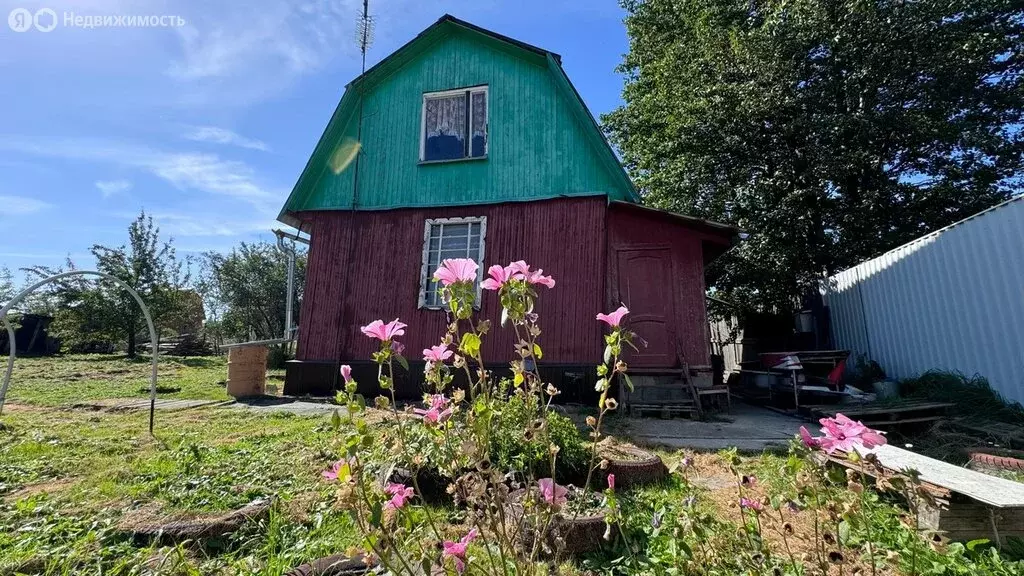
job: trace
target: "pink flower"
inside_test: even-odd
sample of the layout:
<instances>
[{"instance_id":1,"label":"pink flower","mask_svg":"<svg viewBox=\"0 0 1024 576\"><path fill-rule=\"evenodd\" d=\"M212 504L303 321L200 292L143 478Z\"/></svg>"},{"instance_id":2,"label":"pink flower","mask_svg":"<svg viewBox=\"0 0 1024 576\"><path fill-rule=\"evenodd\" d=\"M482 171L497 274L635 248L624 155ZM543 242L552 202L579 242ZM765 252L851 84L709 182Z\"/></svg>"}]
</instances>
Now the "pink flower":
<instances>
[{"instance_id":1,"label":"pink flower","mask_svg":"<svg viewBox=\"0 0 1024 576\"><path fill-rule=\"evenodd\" d=\"M405 335L404 329L408 326L396 319L385 325L382 320L376 320L365 326L361 327L362 333L369 337L383 341L387 341L391 340L395 337Z\"/></svg>"},{"instance_id":2,"label":"pink flower","mask_svg":"<svg viewBox=\"0 0 1024 576\"><path fill-rule=\"evenodd\" d=\"M352 373L352 369L350 365L341 365L340 369L340 373L346 383L352 382L353 381L351 373Z\"/></svg>"},{"instance_id":3,"label":"pink flower","mask_svg":"<svg viewBox=\"0 0 1024 576\"><path fill-rule=\"evenodd\" d=\"M455 562L457 573L462 574L465 568L467 549L468 545L477 538L478 532L475 528L471 530L457 542L447 540L443 542L443 558L452 558Z\"/></svg>"},{"instance_id":4,"label":"pink flower","mask_svg":"<svg viewBox=\"0 0 1024 576\"><path fill-rule=\"evenodd\" d=\"M423 417L424 421L433 424L446 422L451 416L453 412L452 408L448 407L449 401L445 396L438 394L431 397L428 409L414 409L414 413Z\"/></svg>"},{"instance_id":5,"label":"pink flower","mask_svg":"<svg viewBox=\"0 0 1024 576\"><path fill-rule=\"evenodd\" d=\"M615 487L615 474L608 474L607 479L608 488L614 491Z\"/></svg>"},{"instance_id":6,"label":"pink flower","mask_svg":"<svg viewBox=\"0 0 1024 576\"><path fill-rule=\"evenodd\" d=\"M393 353L400 355L405 351L405 345L400 342L393 340L390 345L390 347Z\"/></svg>"},{"instance_id":7,"label":"pink flower","mask_svg":"<svg viewBox=\"0 0 1024 576\"><path fill-rule=\"evenodd\" d=\"M763 505L760 501L756 500L750 499L744 497L740 499L740 505L741 509L748 509L756 511L754 512L759 512L763 510Z\"/></svg>"},{"instance_id":8,"label":"pink flower","mask_svg":"<svg viewBox=\"0 0 1024 576\"><path fill-rule=\"evenodd\" d=\"M850 452L859 446L870 449L887 443L886 439L878 432L867 427L859 421L854 421L842 414L837 414L835 418L822 418L819 422L821 423L824 436L810 439L817 443L826 453L831 454L836 451ZM804 434L802 430L801 434L802 438ZM807 443L807 437L803 441Z\"/></svg>"},{"instance_id":9,"label":"pink flower","mask_svg":"<svg viewBox=\"0 0 1024 576\"><path fill-rule=\"evenodd\" d=\"M390 500L384 506L385 509L397 509L402 508L406 503L410 499L414 496L414 489L397 483L389 483L384 491L391 496Z\"/></svg>"},{"instance_id":10,"label":"pink flower","mask_svg":"<svg viewBox=\"0 0 1024 576\"><path fill-rule=\"evenodd\" d=\"M808 430L802 425L799 432L801 439L806 447L813 449L819 448L821 446L819 438L811 436Z\"/></svg>"},{"instance_id":11,"label":"pink flower","mask_svg":"<svg viewBox=\"0 0 1024 576\"><path fill-rule=\"evenodd\" d=\"M605 314L601 313L597 314L596 319L607 323L610 327L614 328L619 326L623 317L630 312L623 304L616 310L609 314Z\"/></svg>"},{"instance_id":12,"label":"pink flower","mask_svg":"<svg viewBox=\"0 0 1024 576\"><path fill-rule=\"evenodd\" d=\"M337 480L343 466L350 465L350 461L343 459L335 462L329 469L322 472L322 475L325 479L335 481L333 480Z\"/></svg>"},{"instance_id":13,"label":"pink flower","mask_svg":"<svg viewBox=\"0 0 1024 576\"><path fill-rule=\"evenodd\" d=\"M485 279L481 284L481 288L488 290L498 290L508 281L514 279L522 279L521 275L516 273L516 269L511 265L503 267L499 265L492 265L488 270L489 278Z\"/></svg>"},{"instance_id":14,"label":"pink flower","mask_svg":"<svg viewBox=\"0 0 1024 576\"><path fill-rule=\"evenodd\" d=\"M568 491L565 487L557 485L552 478L544 478L537 481L544 501L555 508L559 508L566 503L567 499L566 495Z\"/></svg>"},{"instance_id":15,"label":"pink flower","mask_svg":"<svg viewBox=\"0 0 1024 576\"><path fill-rule=\"evenodd\" d=\"M530 271L529 266L525 261L520 260L512 263L508 266L516 272L516 277L520 277L530 284L540 284L552 289L555 285L555 280L550 276L543 276L543 269L539 269L535 271Z\"/></svg>"},{"instance_id":16,"label":"pink flower","mask_svg":"<svg viewBox=\"0 0 1024 576\"><path fill-rule=\"evenodd\" d=\"M423 359L428 362L435 363L439 363L445 361L453 355L453 351L447 349L447 344L440 344L442 345L432 346L431 348L423 350Z\"/></svg>"},{"instance_id":17,"label":"pink flower","mask_svg":"<svg viewBox=\"0 0 1024 576\"><path fill-rule=\"evenodd\" d=\"M445 286L461 282L475 282L477 276L478 264L471 259L463 258L457 259L445 259L433 275L434 280L438 281Z\"/></svg>"}]
</instances>

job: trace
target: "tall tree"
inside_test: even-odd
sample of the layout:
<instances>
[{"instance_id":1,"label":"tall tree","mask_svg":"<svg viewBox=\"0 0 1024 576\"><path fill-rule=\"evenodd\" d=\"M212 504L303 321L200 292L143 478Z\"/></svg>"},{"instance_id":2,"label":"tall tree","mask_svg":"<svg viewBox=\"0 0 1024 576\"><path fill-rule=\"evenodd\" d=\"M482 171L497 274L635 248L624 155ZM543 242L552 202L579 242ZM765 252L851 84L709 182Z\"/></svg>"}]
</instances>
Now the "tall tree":
<instances>
[{"instance_id":1,"label":"tall tree","mask_svg":"<svg viewBox=\"0 0 1024 576\"><path fill-rule=\"evenodd\" d=\"M203 278L197 283L200 291L208 303L207 310L221 319L221 327L228 337L240 340L247 339L251 336L260 339L278 338L283 335L286 315L288 257L273 244L264 242L249 244L243 243L229 254L206 253ZM296 260L294 311L296 321L305 278L306 264L306 253L300 252Z\"/></svg>"},{"instance_id":2,"label":"tall tree","mask_svg":"<svg viewBox=\"0 0 1024 576\"><path fill-rule=\"evenodd\" d=\"M9 268L4 267L0 267L0 306L7 303L16 293L13 275Z\"/></svg>"},{"instance_id":3,"label":"tall tree","mask_svg":"<svg viewBox=\"0 0 1024 576\"><path fill-rule=\"evenodd\" d=\"M98 270L118 278L136 291L148 306L155 323L172 316L181 305L180 298L188 281L188 272L176 256L172 240L162 241L152 218L143 211L128 227L129 243L116 248L95 245L90 249L96 259ZM106 315L118 329L126 342L127 356L136 357L137 334L145 327L142 311L131 295L119 286L108 283L101 283L109 304Z\"/></svg>"},{"instance_id":4,"label":"tall tree","mask_svg":"<svg viewBox=\"0 0 1024 576\"><path fill-rule=\"evenodd\" d=\"M661 207L737 224L751 236L711 267L711 284L728 298L748 309L787 312L829 275L994 204L1021 190L1020 170L1024 164L1024 84L1024 6L1015 0L623 0L631 49L620 68L626 77L623 106L603 118L606 128L647 201Z\"/></svg>"}]
</instances>

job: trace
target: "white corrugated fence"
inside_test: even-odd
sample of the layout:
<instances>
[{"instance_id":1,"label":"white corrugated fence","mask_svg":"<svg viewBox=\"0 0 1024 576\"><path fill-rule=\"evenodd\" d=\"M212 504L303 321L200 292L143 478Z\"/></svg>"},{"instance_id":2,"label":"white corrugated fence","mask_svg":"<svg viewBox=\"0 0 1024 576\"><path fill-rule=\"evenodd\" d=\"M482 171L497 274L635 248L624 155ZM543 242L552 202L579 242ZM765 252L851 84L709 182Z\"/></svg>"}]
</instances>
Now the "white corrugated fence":
<instances>
[{"instance_id":1,"label":"white corrugated fence","mask_svg":"<svg viewBox=\"0 0 1024 576\"><path fill-rule=\"evenodd\" d=\"M992 208L930 234L831 277L824 293L831 312L832 337L837 347L865 355L878 362L890 377L911 377L932 369L958 371L969 376L979 374L987 378L991 386L1008 400L1024 403L1024 196L1018 196Z\"/></svg>"}]
</instances>

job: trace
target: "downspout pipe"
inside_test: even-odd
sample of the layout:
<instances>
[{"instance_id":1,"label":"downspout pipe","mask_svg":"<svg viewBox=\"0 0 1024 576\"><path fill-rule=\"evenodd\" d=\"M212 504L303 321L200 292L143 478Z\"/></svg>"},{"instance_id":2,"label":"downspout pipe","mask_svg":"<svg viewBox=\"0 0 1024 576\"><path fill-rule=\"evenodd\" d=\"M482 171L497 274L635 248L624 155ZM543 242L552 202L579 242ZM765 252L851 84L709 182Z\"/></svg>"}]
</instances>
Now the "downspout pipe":
<instances>
[{"instance_id":1,"label":"downspout pipe","mask_svg":"<svg viewBox=\"0 0 1024 576\"><path fill-rule=\"evenodd\" d=\"M300 242L309 245L309 240L297 234L293 234L279 229L272 230L277 238L277 247L288 256L287 284L286 317L283 338L289 342L293 337L294 332L293 321L294 279L295 273L296 251L295 246L296 242ZM286 244L286 239L291 241Z\"/></svg>"}]
</instances>

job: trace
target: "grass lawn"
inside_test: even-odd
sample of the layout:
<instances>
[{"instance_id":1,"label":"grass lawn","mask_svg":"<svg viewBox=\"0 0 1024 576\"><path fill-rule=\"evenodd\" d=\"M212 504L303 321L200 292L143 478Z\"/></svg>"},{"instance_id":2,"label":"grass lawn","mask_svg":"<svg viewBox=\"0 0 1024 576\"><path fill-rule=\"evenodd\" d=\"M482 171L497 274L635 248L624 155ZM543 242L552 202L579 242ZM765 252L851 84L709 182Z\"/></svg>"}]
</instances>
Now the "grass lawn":
<instances>
[{"instance_id":1,"label":"grass lawn","mask_svg":"<svg viewBox=\"0 0 1024 576\"><path fill-rule=\"evenodd\" d=\"M46 406L66 405L82 401L115 398L148 397L150 392L150 358L141 356L132 360L120 355L68 355L52 358L16 358L8 398L8 402ZM228 400L224 387L227 371L226 356L214 357L161 357L158 366L158 398Z\"/></svg>"},{"instance_id":2,"label":"grass lawn","mask_svg":"<svg viewBox=\"0 0 1024 576\"><path fill-rule=\"evenodd\" d=\"M337 456L336 437L327 419L257 414L238 409L215 407L156 414L156 439L147 435L147 413L68 409L76 400L146 395L145 363L98 356L19 360L0 431L0 575L21 572L31 574L279 574L304 561L345 551L359 541L348 515L336 507L334 487L319 475ZM560 573L675 574L814 574L818 568L802 557L817 545L811 534L811 513L805 510L777 520L771 512L760 518L757 552L751 553L753 523L737 506L735 478L721 455L701 453L684 476L623 494L624 524L637 552L629 554L620 540L602 553L559 567ZM914 535L900 509L884 498L876 506L875 549L884 562L879 574L909 573L909 550L914 550L918 574L1021 574L1023 567L991 555L931 545ZM135 540L118 527L148 518L188 518L227 511L264 497L276 498L270 515L226 537L164 547ZM225 367L222 359L183 359L162 361L161 397L222 399ZM767 498L786 493L785 457L764 455L742 459L741 472L761 479L749 495ZM861 551L864 535L858 526L832 529L847 541L832 545L847 554L828 569L829 574L868 574ZM456 534L465 520L464 512L451 508L435 509ZM678 454L663 454L666 460L678 459Z\"/></svg>"}]
</instances>

